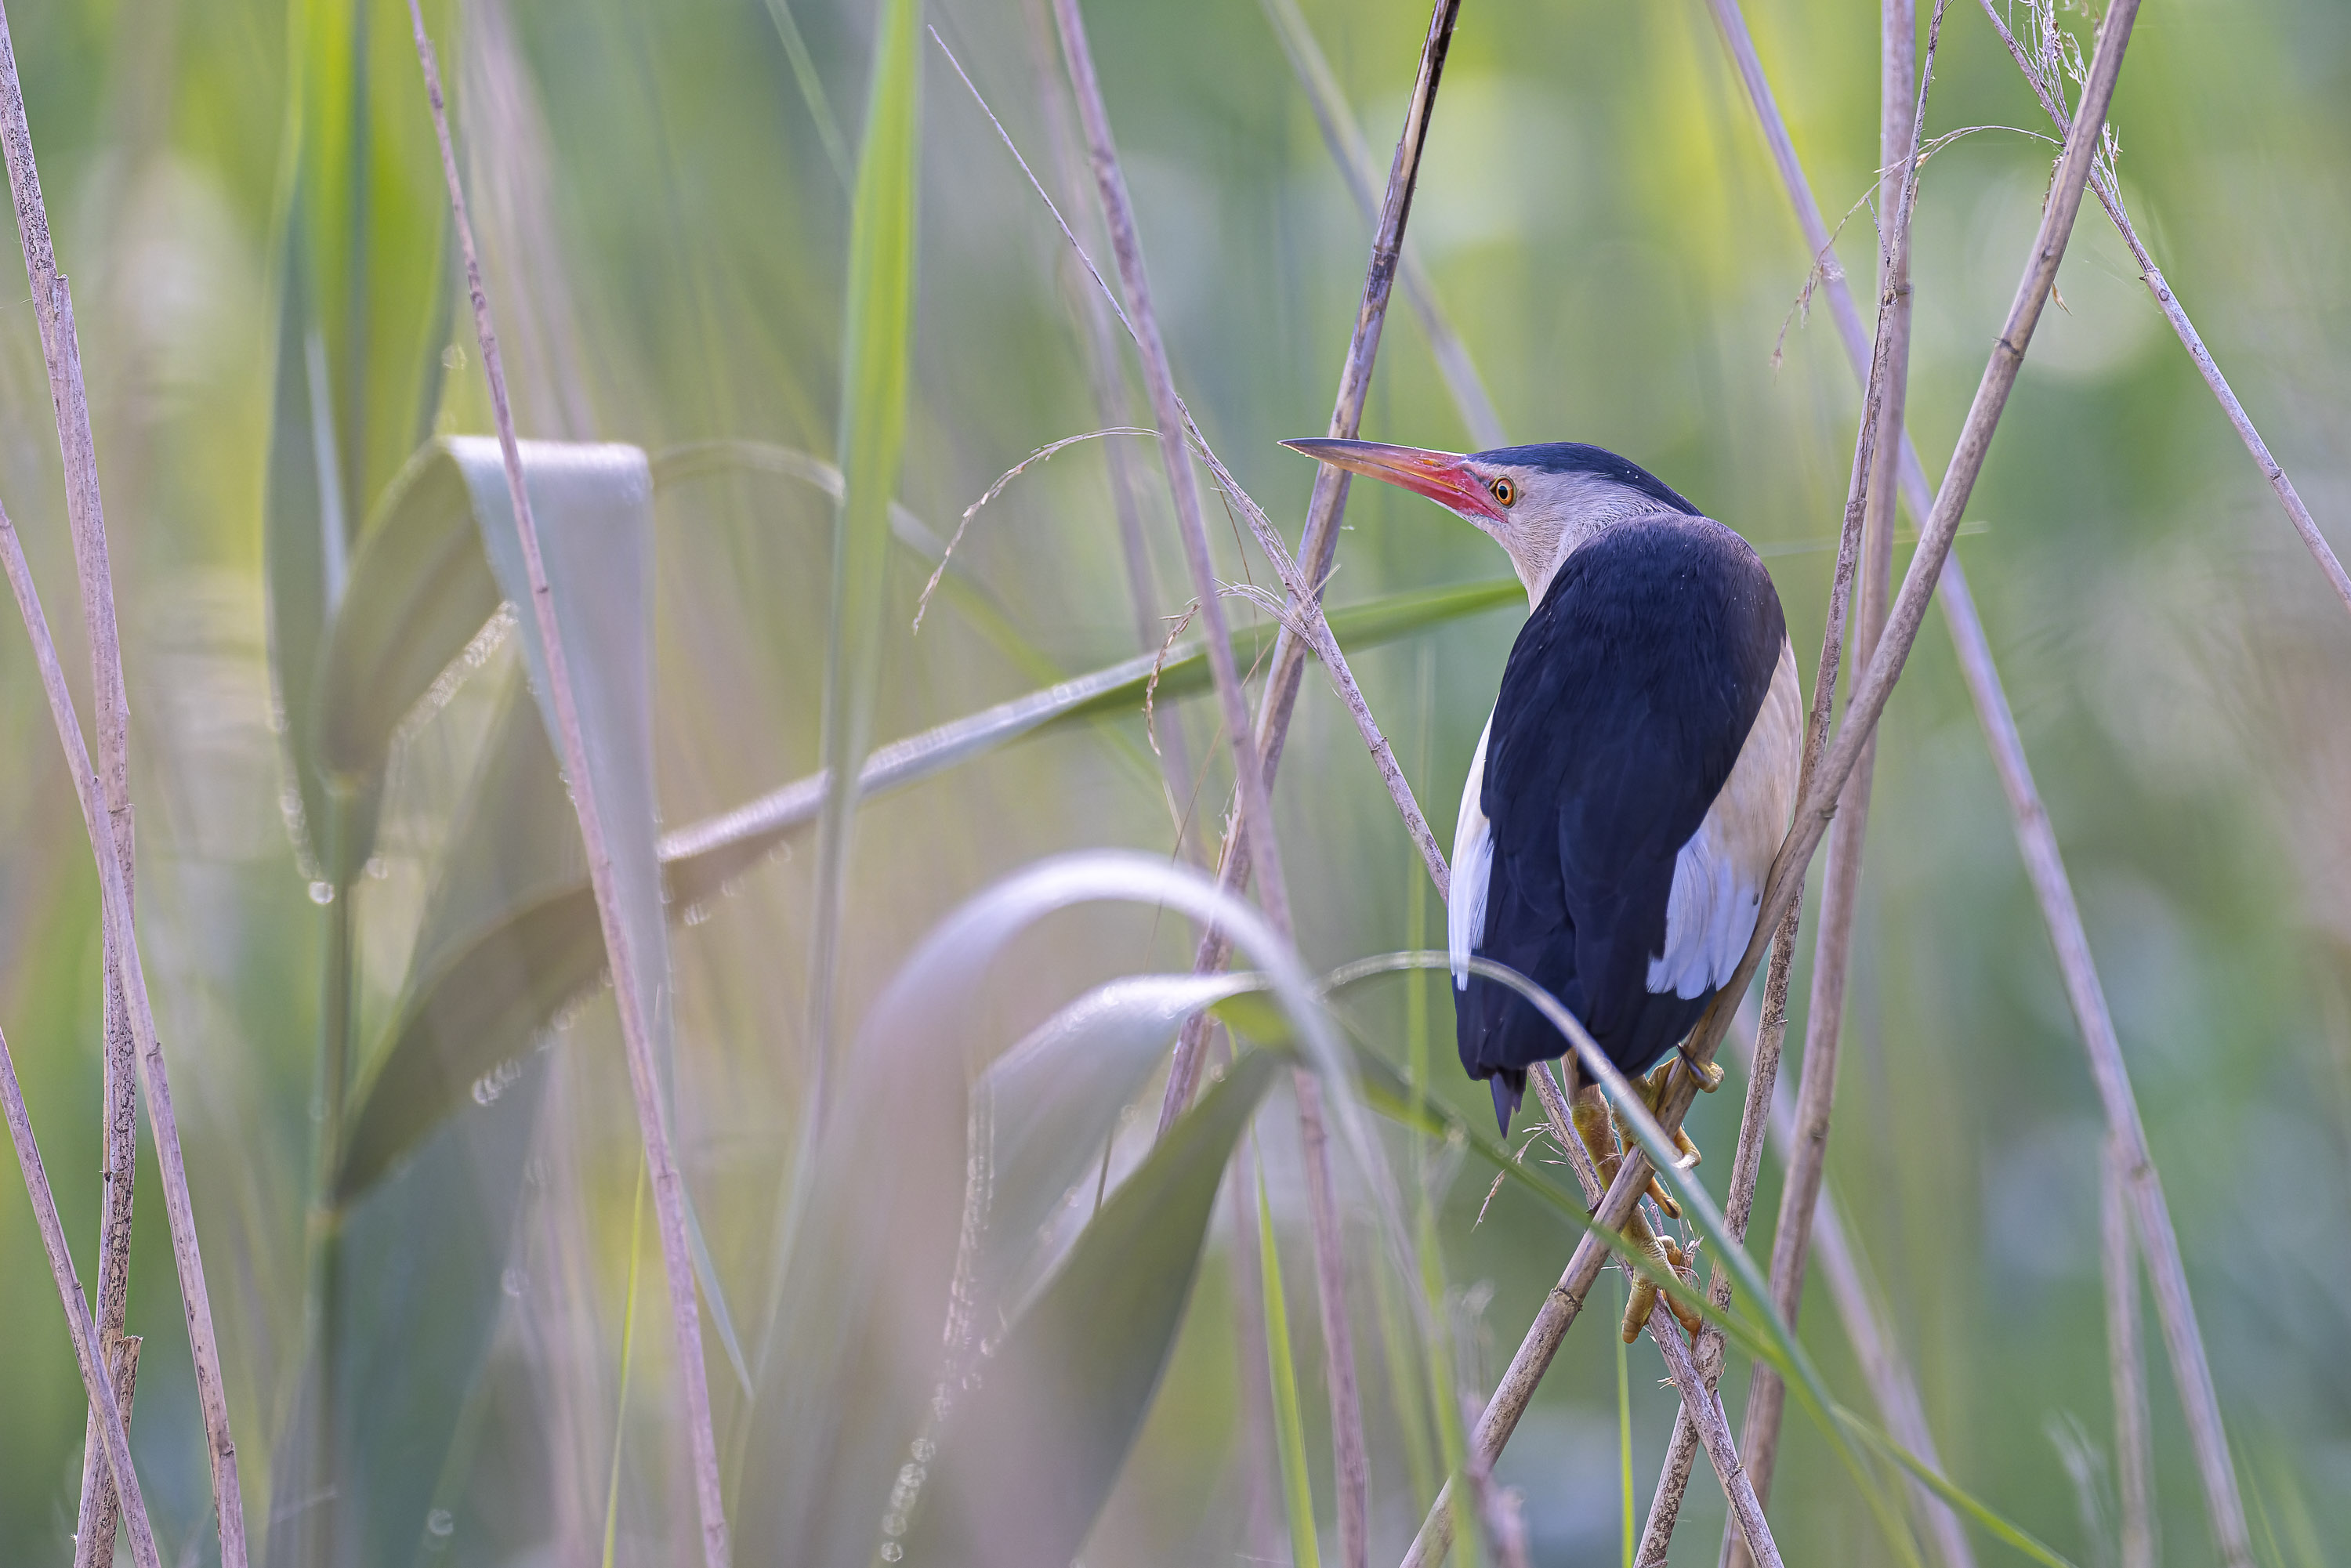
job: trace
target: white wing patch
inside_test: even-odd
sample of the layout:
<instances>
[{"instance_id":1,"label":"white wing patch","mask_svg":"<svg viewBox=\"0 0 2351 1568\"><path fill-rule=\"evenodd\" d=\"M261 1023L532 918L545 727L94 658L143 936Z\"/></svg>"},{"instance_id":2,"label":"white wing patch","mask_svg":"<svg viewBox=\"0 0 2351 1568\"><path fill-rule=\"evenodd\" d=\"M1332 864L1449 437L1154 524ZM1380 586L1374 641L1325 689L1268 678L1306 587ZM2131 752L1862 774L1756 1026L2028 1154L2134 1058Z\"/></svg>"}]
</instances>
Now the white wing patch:
<instances>
[{"instance_id":1,"label":"white wing patch","mask_svg":"<svg viewBox=\"0 0 2351 1568\"><path fill-rule=\"evenodd\" d=\"M1764 884L1791 819L1801 764L1802 700L1792 646L1784 641L1772 681L1734 767L1696 833L1677 855L1663 951L1652 957L1646 974L1646 990L1694 998L1729 981L1752 936Z\"/></svg>"},{"instance_id":2,"label":"white wing patch","mask_svg":"<svg viewBox=\"0 0 2351 1568\"><path fill-rule=\"evenodd\" d=\"M1483 940L1491 876L1493 834L1481 805L1482 783L1491 725L1490 714L1475 752L1460 805L1451 867L1447 912L1447 934L1451 972L1458 989L1466 989L1468 956Z\"/></svg>"}]
</instances>

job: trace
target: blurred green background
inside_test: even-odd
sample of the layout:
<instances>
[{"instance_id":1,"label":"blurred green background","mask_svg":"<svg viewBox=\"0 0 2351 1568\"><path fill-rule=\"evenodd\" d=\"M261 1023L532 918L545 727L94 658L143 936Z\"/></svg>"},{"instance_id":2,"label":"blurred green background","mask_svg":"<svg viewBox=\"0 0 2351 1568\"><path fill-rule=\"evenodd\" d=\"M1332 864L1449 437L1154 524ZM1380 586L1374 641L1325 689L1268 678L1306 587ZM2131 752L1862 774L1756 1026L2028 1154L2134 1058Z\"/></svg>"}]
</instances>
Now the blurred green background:
<instances>
[{"instance_id":1,"label":"blurred green background","mask_svg":"<svg viewBox=\"0 0 2351 1568\"><path fill-rule=\"evenodd\" d=\"M1959 547L2076 885L2186 1255L2265 1562L2328 1562L2351 1539L2351 630L2098 213L2086 212L1969 515ZM305 1349L304 1236L326 915L288 831L290 777L275 730L261 521L307 50L353 17L365 28L359 156L385 271L335 331L446 369L430 429L488 427L477 353L444 274L440 185L403 7L97 0L11 13L62 265L71 274L89 378L133 710L140 922L176 1092L257 1542ZM1716 37L1697 0L1467 0L1429 141L1410 238L1516 440L1582 439L1627 454L1767 552L1810 672L1860 401L1823 312L1791 323L1804 253ZM525 435L630 442L653 450L717 436L834 451L848 189L872 45L873 6L797 0L820 100L794 70L771 0L458 0L434 9ZM1939 622L1925 632L1885 723L1831 1174L1916 1371L1949 1473L2085 1564L2112 1561L2110 1416L2096 1254L2101 1118L2015 840ZM2336 549L2351 549L2351 13L2334 0L2150 6L2137 29L2114 113L2137 223ZM1293 537L1311 466L1273 444L1320 433L1352 324L1367 238L1266 16L1251 0L1089 9L1176 370L1206 435ZM435 1228L511 1216L455 1444L403 1441L396 1409L365 1414L420 1499L411 1549L370 1561L590 1562L602 1542L628 1279L636 1129L610 1007L573 1009L528 1062L538 1100L466 1109L400 1184L444 1183ZM903 500L943 536L996 476L1048 442L1103 423L1088 386L1081 297L1058 231L927 37L923 46L920 296ZM663 820L677 827L816 769L832 506L821 492L738 473L657 492L655 760ZM741 1299L769 1268L777 1193L801 1123L811 888L804 845L747 876L676 936L677 1096L683 1152L720 1275ZM845 949L852 1021L925 929L1013 868L1064 848L1177 842L1139 715L1005 750L858 817ZM99 961L97 899L22 632L0 632L0 1008L86 1282L95 1279ZM874 725L886 740L1019 694L1040 674L967 606L985 599L1044 664L1076 672L1137 650L1102 442L1056 456L973 521L956 558L977 591L907 631L926 563L904 558ZM1231 1563L1286 1552L1277 1480L1241 1438L1242 1358L1221 1221L1160 1397L1084 1556L1088 1563ZM2049 149L1994 128L1955 143L1927 168L1918 218L1911 431L1939 474L2030 242ZM1426 883L1343 712L1311 672L1276 799L1301 948L1316 967L1403 946ZM68 1560L83 1426L79 1386L28 1207L0 1196L0 1560ZM511 650L411 724L358 894L359 1040L378 1039ZM1615 1365L1600 1324L1573 1335L1498 1471L1522 1492L1536 1560L1613 1563L1618 1551ZM1753 0L1750 19L1823 204L1835 214L1873 181L1876 7L1855 0ZM1353 663L1442 840L1519 616L1514 608L1365 653ZM152 1158L142 1155L131 1328L147 1335L133 1439L168 1562L214 1562L201 1436ZM1573 1238L1520 1195L1461 1172L1440 1212L1460 1375L1482 1396ZM54 433L32 310L0 287L0 483L86 694ZM1186 930L1144 911L1064 920L1019 947L990 991L1003 1040L1093 982L1182 967ZM619 1489L618 1560L681 1561L693 1525L653 1292L640 1311ZM1417 499L1358 486L1332 603L1499 574L1487 540ZM1058 197L1039 9L1022 0L930 0L924 9ZM1305 12L1384 162L1427 14L1398 0L1305 0ZM1792 1416L1772 1515L1791 1562L1893 1560L1819 1432ZM1259 1118L1328 1536L1328 1439L1291 1117L1280 1090ZM2038 111L1979 9L1952 5L1928 125L2039 128ZM1365 435L1469 445L1416 322L1395 312ZM2158 1502L2167 1560L2210 1560L2200 1494L2160 1353L2151 1354ZM1394 1560L1418 1522L1361 1291L1376 1560ZM411 1278L368 1322L363 1353L433 1378L418 1343L444 1290ZM1635 1486L1645 1506L1675 1406L1651 1345L1632 1352ZM1162 614L1190 597L1155 465L1136 442ZM413 402L345 447L360 510L401 461ZM1802 1323L1808 1343L1852 1403L1867 1402L1816 1283ZM1721 1499L1700 1468L1674 1561L1710 1561ZM1401 1059L1400 983L1356 994L1347 1014ZM1718 1187L1735 1137L1737 1096L1698 1107L1692 1124ZM1273 580L1212 512L1228 580ZM1214 836L1225 776L1211 766L1184 824ZM1876 264L1865 208L1844 228L1847 268ZM740 1415L733 1376L713 1346L722 1441ZM1210 754L1212 705L1186 704L1190 756ZM1438 1082L1467 1113L1485 1102L1447 1065ZM1139 1157L1155 1089L1117 1148Z\"/></svg>"}]
</instances>

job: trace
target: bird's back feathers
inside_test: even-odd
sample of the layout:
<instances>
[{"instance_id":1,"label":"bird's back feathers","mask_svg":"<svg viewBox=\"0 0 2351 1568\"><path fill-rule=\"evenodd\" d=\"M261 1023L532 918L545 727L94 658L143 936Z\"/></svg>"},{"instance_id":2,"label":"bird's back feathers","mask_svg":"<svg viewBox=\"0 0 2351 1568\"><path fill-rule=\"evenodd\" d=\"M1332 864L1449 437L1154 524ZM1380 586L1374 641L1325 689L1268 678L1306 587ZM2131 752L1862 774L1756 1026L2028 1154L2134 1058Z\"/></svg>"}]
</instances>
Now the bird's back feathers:
<instances>
[{"instance_id":1,"label":"bird's back feathers","mask_svg":"<svg viewBox=\"0 0 2351 1568\"><path fill-rule=\"evenodd\" d=\"M1458 974L1464 934L1470 950L1522 972L1562 1000L1621 1070L1641 1071L1678 1043L1712 996L1712 987L1685 997L1676 984L1650 989L1651 963L1665 953L1677 862L1730 778L1776 675L1787 638L1779 599L1759 558L1734 532L1707 518L1661 513L1612 526L1568 557L1513 646L1482 751L1479 804L1486 823L1484 898L1457 873L1454 896L1484 918L1455 921L1459 1052L1472 1077L1501 1076L1515 1097L1530 1064L1561 1054L1566 1044L1531 1005L1499 983ZM1743 950L1752 914L1736 936Z\"/></svg>"}]
</instances>

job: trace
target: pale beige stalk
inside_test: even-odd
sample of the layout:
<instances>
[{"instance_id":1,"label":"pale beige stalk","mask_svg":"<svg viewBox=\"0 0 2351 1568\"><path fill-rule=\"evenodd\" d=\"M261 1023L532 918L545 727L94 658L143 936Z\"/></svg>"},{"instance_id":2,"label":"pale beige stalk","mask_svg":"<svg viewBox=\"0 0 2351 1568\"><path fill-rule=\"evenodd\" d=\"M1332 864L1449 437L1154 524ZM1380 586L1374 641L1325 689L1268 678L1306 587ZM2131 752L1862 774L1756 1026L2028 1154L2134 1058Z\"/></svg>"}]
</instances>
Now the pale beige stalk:
<instances>
[{"instance_id":1,"label":"pale beige stalk","mask_svg":"<svg viewBox=\"0 0 2351 1568\"><path fill-rule=\"evenodd\" d=\"M160 1568L160 1557L131 1457L122 1402L107 1371L94 1323L78 1282L5 1038L0 1035L0 1113L5 1115L64 1311L85 1388L99 1416L100 1440L108 1469L122 1502L135 1561L141 1568ZM15 534L7 535L13 550Z\"/></svg>"},{"instance_id":2,"label":"pale beige stalk","mask_svg":"<svg viewBox=\"0 0 2351 1568\"><path fill-rule=\"evenodd\" d=\"M58 433L68 509L92 669L99 803L94 811L85 803L94 853L121 885L121 898L104 901L105 1170L107 1189L101 1222L99 1319L102 1353L110 1364L120 1355L127 1286L136 1148L135 1077L149 1073L151 1113L191 1340L225 1568L244 1568L245 1528L234 1443L175 1121L154 1094L163 1071L160 1050L148 1061L154 1035L148 998L128 994L137 966L131 898L133 816L128 784L128 708L94 444L69 284L57 267L5 7L0 5L0 129ZM87 1458L78 1528L93 1542L110 1509L103 1478Z\"/></svg>"},{"instance_id":3,"label":"pale beige stalk","mask_svg":"<svg viewBox=\"0 0 2351 1568\"><path fill-rule=\"evenodd\" d=\"M1187 417L1178 396L1150 290L1139 234L1077 0L1054 0L1055 18L1159 434L1163 464L1207 637L1211 670L1233 754L1240 812L1263 856L1259 897L1270 922L1286 936L1292 927L1272 816L1270 787L1232 653L1195 474L1184 438ZM1319 1081L1302 1069L1293 1078L1306 1171L1332 1413L1342 1562L1357 1568L1366 1561L1369 1479L1344 1285L1344 1256Z\"/></svg>"},{"instance_id":4,"label":"pale beige stalk","mask_svg":"<svg viewBox=\"0 0 2351 1568\"><path fill-rule=\"evenodd\" d=\"M1374 232L1357 317L1326 434L1352 439L1358 432L1398 269L1423 149L1459 7L1459 0L1436 0ZM1259 707L1256 734L1270 781L1279 763L1302 677L1306 643L1290 631L1285 616ZM1351 477L1344 470L1325 465L1318 469L1297 554L1305 580L1315 588L1315 601L1330 577ZM1201 1033L1196 1023L1181 1034L1163 1103L1161 1133L1190 1102L1199 1077ZM1252 848L1238 822L1228 831L1220 861L1220 885L1232 890L1247 883ZM1212 931L1196 954L1196 971L1220 969L1229 957L1230 943ZM1292 603L1293 613L1309 607Z\"/></svg>"},{"instance_id":5,"label":"pale beige stalk","mask_svg":"<svg viewBox=\"0 0 2351 1568\"><path fill-rule=\"evenodd\" d=\"M2120 1568L2153 1568L2156 1559L2150 1420L2143 1352L2140 1340L2137 1255L2132 1234L2126 1155L2120 1140L2110 1134L2103 1153L2101 1177L2101 1252L2110 1377L2115 1411L2115 1450L2120 1505Z\"/></svg>"},{"instance_id":6,"label":"pale beige stalk","mask_svg":"<svg viewBox=\"0 0 2351 1568\"><path fill-rule=\"evenodd\" d=\"M1915 16L1908 0L1886 0L1881 8L1881 167L1891 178L1881 185L1880 309L1863 415L1867 459L1856 463L1847 512L1861 509L1870 559L1855 634L1856 663L1866 667L1884 631L1889 586L1896 453L1903 429L1910 345L1910 241L1924 122L1945 4L1937 0L1922 74L1916 68ZM1799 1318L1825 1158L1835 1088L1844 996L1874 770L1875 736L1860 752L1830 837L1794 1131L1773 1240L1770 1282L1777 1310L1792 1325ZM1758 1495L1769 1499L1784 1410L1785 1385L1773 1369L1760 1364L1751 1371L1742 1437ZM1750 1563L1742 1543L1726 1532L1721 1559L1729 1565Z\"/></svg>"},{"instance_id":7,"label":"pale beige stalk","mask_svg":"<svg viewBox=\"0 0 2351 1568\"><path fill-rule=\"evenodd\" d=\"M726 1568L729 1547L686 1225L683 1176L676 1164L663 1108L634 955L620 906L610 847L587 758L578 706L523 473L507 390L452 139L435 55L416 0L409 0L414 40L434 123L504 465L558 724L560 754L587 854L642 1134L653 1186L685 1413L705 1568Z\"/></svg>"}]
</instances>

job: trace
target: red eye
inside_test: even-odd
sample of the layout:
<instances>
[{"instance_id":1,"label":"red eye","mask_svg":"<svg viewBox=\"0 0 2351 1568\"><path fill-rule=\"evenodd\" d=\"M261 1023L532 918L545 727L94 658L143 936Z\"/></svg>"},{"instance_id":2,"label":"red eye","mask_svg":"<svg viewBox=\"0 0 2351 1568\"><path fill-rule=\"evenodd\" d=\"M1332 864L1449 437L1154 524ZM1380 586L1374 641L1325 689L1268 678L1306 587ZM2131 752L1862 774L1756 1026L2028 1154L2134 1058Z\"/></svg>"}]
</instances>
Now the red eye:
<instances>
[{"instance_id":1,"label":"red eye","mask_svg":"<svg viewBox=\"0 0 2351 1568\"><path fill-rule=\"evenodd\" d=\"M1499 505L1507 507L1512 505L1517 497L1517 489L1512 480L1505 476L1495 479L1489 486L1490 492Z\"/></svg>"}]
</instances>

